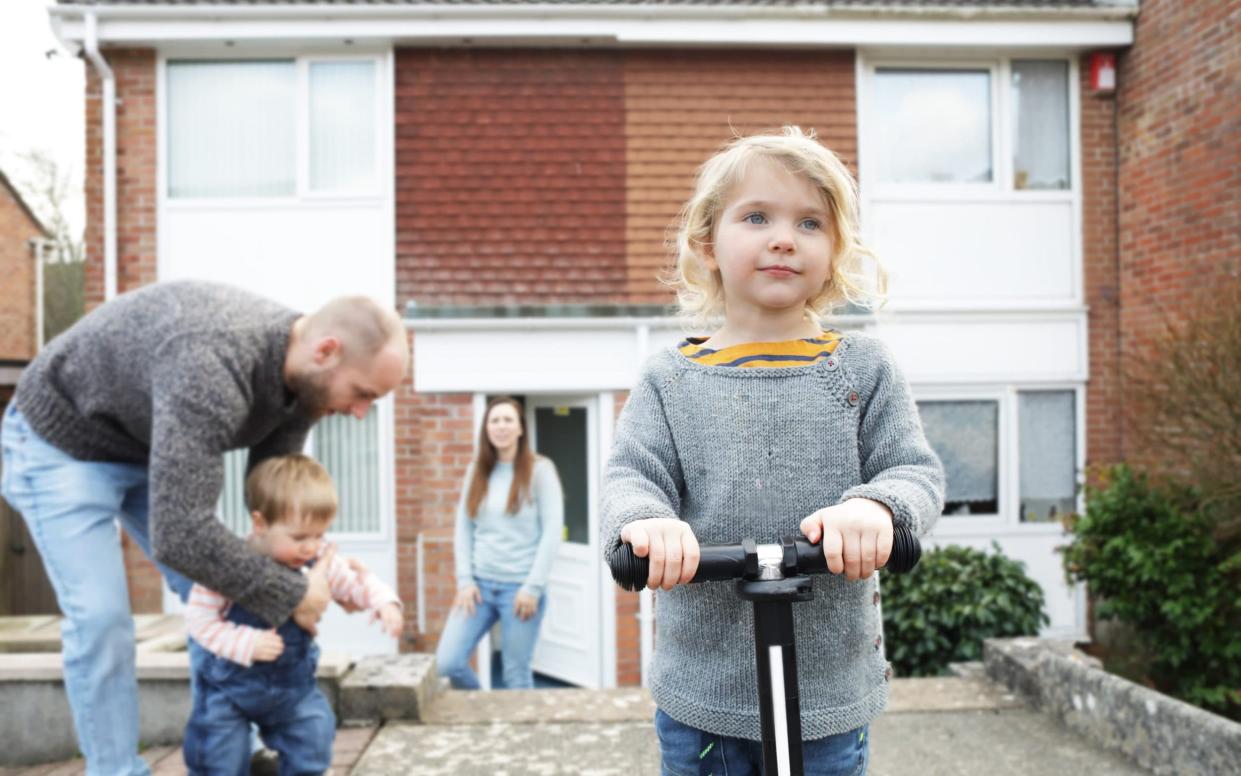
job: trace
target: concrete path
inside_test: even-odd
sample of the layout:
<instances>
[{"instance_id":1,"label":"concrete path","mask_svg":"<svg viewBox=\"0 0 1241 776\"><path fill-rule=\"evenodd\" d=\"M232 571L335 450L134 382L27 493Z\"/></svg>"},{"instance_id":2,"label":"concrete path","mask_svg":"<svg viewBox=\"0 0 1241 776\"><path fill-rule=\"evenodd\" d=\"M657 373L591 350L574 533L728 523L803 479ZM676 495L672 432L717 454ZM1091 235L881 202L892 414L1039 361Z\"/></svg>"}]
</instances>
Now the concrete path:
<instances>
[{"instance_id":1,"label":"concrete path","mask_svg":"<svg viewBox=\"0 0 1241 776\"><path fill-rule=\"evenodd\" d=\"M659 776L658 745L651 722L654 707L646 691L631 689L596 691L569 689L502 692L446 692L438 694L418 723L390 722L381 727L343 728L338 735L332 775L404 776ZM870 776L1065 776L1088 773L1092 776L1129 776L1143 771L1121 757L1100 750L1056 724L1051 718L1030 710L1002 688L978 677L895 680L888 711L872 725ZM144 753L156 776L184 776L179 749L166 747ZM81 760L22 769L0 769L0 776L75 776L83 772Z\"/></svg>"}]
</instances>

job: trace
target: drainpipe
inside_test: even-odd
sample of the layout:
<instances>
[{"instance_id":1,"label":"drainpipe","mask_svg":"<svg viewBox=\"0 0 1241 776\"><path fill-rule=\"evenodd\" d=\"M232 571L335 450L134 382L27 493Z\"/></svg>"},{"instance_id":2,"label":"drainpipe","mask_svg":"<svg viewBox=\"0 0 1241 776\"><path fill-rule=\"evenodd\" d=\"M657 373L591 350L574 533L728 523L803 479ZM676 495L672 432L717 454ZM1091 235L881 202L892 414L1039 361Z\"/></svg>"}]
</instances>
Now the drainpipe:
<instances>
[{"instance_id":1,"label":"drainpipe","mask_svg":"<svg viewBox=\"0 0 1241 776\"><path fill-rule=\"evenodd\" d=\"M117 295L116 149L116 99L115 78L113 72L99 51L97 33L97 21L95 13L91 12L84 15L85 29L84 49L100 78L102 86L101 110L103 126L104 200L103 207L104 231L104 301L110 300Z\"/></svg>"}]
</instances>

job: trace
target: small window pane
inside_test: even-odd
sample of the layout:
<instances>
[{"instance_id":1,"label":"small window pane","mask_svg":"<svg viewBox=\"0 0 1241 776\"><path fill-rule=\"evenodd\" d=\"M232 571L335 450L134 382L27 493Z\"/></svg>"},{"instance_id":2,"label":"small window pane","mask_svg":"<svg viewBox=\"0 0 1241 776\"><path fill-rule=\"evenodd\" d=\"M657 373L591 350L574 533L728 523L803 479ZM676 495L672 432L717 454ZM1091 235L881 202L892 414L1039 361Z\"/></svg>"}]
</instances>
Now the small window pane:
<instances>
[{"instance_id":1,"label":"small window pane","mask_svg":"<svg viewBox=\"0 0 1241 776\"><path fill-rule=\"evenodd\" d=\"M167 69L169 197L289 196L296 192L296 73L293 61L171 61Z\"/></svg>"},{"instance_id":2,"label":"small window pane","mask_svg":"<svg viewBox=\"0 0 1241 776\"><path fill-rule=\"evenodd\" d=\"M370 61L355 62L317 62L310 65L310 184L314 191L366 191L373 188L375 180L375 105L375 63Z\"/></svg>"},{"instance_id":3,"label":"small window pane","mask_svg":"<svg viewBox=\"0 0 1241 776\"><path fill-rule=\"evenodd\" d=\"M998 402L991 400L965 401L922 401L918 406L928 441L943 463L948 481L944 515L996 514L998 506Z\"/></svg>"},{"instance_id":4,"label":"small window pane","mask_svg":"<svg viewBox=\"0 0 1241 776\"><path fill-rule=\"evenodd\" d=\"M990 71L984 70L879 69L876 74L876 116L874 121L878 134L878 167L880 181L895 183L983 183L992 181L991 104Z\"/></svg>"},{"instance_id":5,"label":"small window pane","mask_svg":"<svg viewBox=\"0 0 1241 776\"><path fill-rule=\"evenodd\" d=\"M222 521L238 536L244 536L251 531L251 522L245 500L244 491L248 450L239 449L227 452L224 456L224 464L225 474L223 488L217 506L217 513Z\"/></svg>"},{"instance_id":6,"label":"small window pane","mask_svg":"<svg viewBox=\"0 0 1241 776\"><path fill-rule=\"evenodd\" d=\"M312 433L314 454L331 475L338 493L338 514L330 530L336 533L377 533L380 527L380 503L379 436L378 407L372 406L365 418L359 421L351 416L330 416L317 423Z\"/></svg>"},{"instance_id":7,"label":"small window pane","mask_svg":"<svg viewBox=\"0 0 1241 776\"><path fill-rule=\"evenodd\" d=\"M1069 189L1069 177L1068 63L1063 61L1014 61L1012 65L1013 121L1014 130L1013 151L1014 189Z\"/></svg>"},{"instance_id":8,"label":"small window pane","mask_svg":"<svg viewBox=\"0 0 1241 776\"><path fill-rule=\"evenodd\" d=\"M1022 392L1018 395L1021 517L1023 522L1053 521L1075 509L1076 461L1075 454L1075 397L1073 391L1047 391L1043 392Z\"/></svg>"}]
</instances>

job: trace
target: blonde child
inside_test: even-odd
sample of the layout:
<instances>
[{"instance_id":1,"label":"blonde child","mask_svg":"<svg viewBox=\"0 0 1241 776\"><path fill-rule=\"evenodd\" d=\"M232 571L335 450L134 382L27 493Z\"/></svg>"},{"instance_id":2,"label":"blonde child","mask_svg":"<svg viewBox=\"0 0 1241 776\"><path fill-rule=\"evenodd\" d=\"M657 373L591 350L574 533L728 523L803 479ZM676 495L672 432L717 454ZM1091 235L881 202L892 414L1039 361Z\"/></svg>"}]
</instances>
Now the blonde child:
<instances>
[{"instance_id":1,"label":"blonde child","mask_svg":"<svg viewBox=\"0 0 1241 776\"><path fill-rule=\"evenodd\" d=\"M780 133L739 138L701 167L694 194L683 210L674 282L682 312L697 321L720 321L710 338L691 338L651 357L621 416L603 490L603 545L607 553L622 541L650 560L648 586L658 589L658 631L651 683L665 774L759 773L762 760L752 613L727 583L686 584L696 573L699 543L773 542L798 530L823 548L831 574L814 578L815 599L794 609L806 774L862 774L868 760L867 725L885 706L890 672L883 652L878 583L872 573L886 562L898 523L923 534L942 511L943 468L926 442L909 388L886 348L871 336L822 328L818 317L843 301L861 302L884 291L882 269L872 291L863 280L869 253L860 242L855 182L835 155L794 126Z\"/></svg>"},{"instance_id":2,"label":"blonde child","mask_svg":"<svg viewBox=\"0 0 1241 776\"><path fill-rule=\"evenodd\" d=\"M251 724L256 725L265 744L278 753L279 774L325 773L329 768L336 724L331 706L318 688L315 677L319 651L313 636L290 619L277 628L215 592L197 584L192 587L185 612L192 642L193 702L182 749L190 774L248 774L251 755ZM390 636L400 636L403 610L395 593L356 562L338 558L334 547L325 548L323 537L336 514L337 496L329 475L321 465L303 454L269 458L256 466L247 479L245 493L253 528L246 542L255 550L283 564L326 579L334 600L352 611L368 609Z\"/></svg>"}]
</instances>

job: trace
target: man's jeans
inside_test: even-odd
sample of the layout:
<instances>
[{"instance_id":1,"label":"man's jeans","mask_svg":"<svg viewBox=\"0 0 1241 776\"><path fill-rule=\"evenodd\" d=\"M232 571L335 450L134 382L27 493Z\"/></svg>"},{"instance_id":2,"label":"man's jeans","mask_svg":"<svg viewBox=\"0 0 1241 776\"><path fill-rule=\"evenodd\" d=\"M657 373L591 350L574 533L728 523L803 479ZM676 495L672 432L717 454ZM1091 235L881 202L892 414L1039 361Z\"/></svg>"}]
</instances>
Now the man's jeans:
<instances>
[{"instance_id":1,"label":"man's jeans","mask_svg":"<svg viewBox=\"0 0 1241 776\"><path fill-rule=\"evenodd\" d=\"M482 599L475 607L474 616L467 616L459 607L452 610L441 636L436 655L436 665L439 675L447 677L455 689L478 689L480 685L476 675L469 665L470 656L483 636L498 620L501 624L501 646L504 686L510 689L527 689L533 687L531 662L546 604L546 594L541 595L536 613L526 621L519 620L513 609L515 596L521 587L520 583L508 583L476 578ZM482 666L481 670L490 670L490 666Z\"/></svg>"},{"instance_id":2,"label":"man's jeans","mask_svg":"<svg viewBox=\"0 0 1241 776\"><path fill-rule=\"evenodd\" d=\"M661 750L662 776L759 776L763 757L761 742L710 734L675 720L660 710L656 710L655 726ZM866 772L869 750L867 725L849 732L803 742L804 773L808 776L862 776Z\"/></svg>"},{"instance_id":3,"label":"man's jeans","mask_svg":"<svg viewBox=\"0 0 1241 776\"><path fill-rule=\"evenodd\" d=\"M117 521L150 557L148 476L145 465L78 461L48 443L32 431L12 402L4 414L0 440L3 452L3 475L0 490L11 505L23 515L40 554L64 616L62 632L65 685L88 775L146 774L150 771L138 754L138 712L133 622ZM188 594L190 581L160 566L169 586L182 597Z\"/></svg>"}]
</instances>

